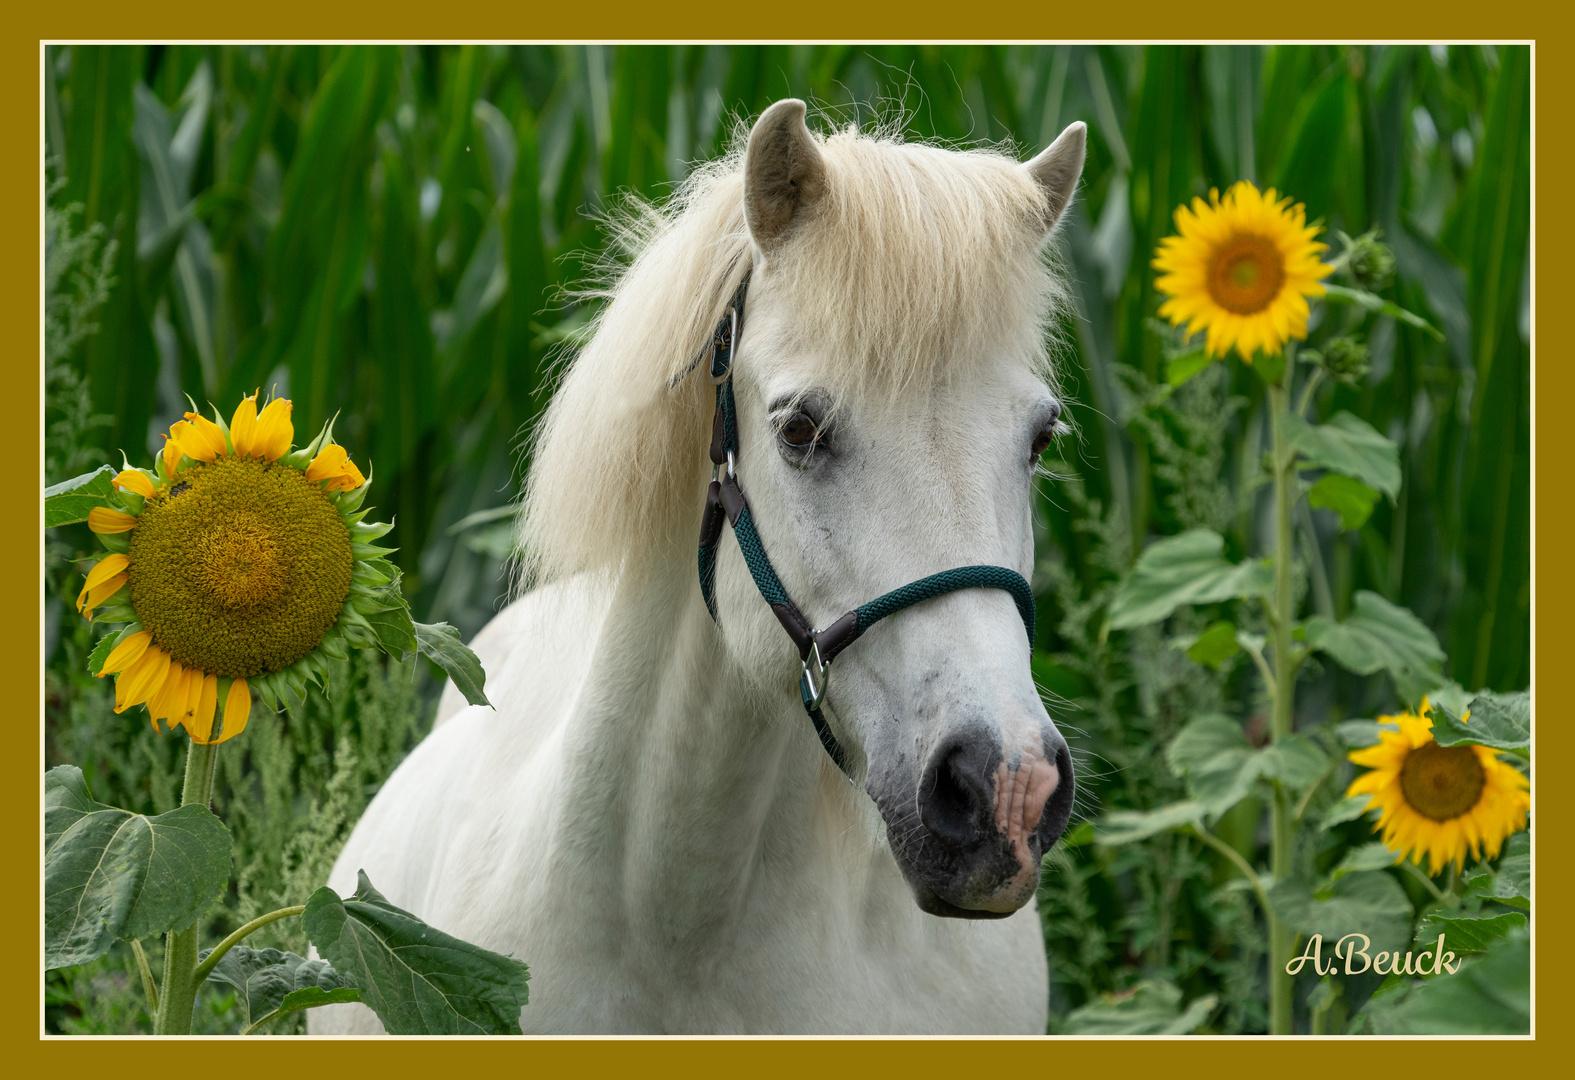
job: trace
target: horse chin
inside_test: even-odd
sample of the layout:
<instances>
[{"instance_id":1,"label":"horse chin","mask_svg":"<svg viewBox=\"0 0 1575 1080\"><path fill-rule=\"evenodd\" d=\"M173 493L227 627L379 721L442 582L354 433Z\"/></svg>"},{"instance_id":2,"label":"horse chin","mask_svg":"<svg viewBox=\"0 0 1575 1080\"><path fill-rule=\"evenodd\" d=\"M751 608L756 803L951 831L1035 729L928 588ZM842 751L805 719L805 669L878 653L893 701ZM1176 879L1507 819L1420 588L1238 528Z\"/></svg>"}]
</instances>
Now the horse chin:
<instances>
[{"instance_id":1,"label":"horse chin","mask_svg":"<svg viewBox=\"0 0 1575 1080\"><path fill-rule=\"evenodd\" d=\"M914 884L913 889L917 903L921 911L931 915L949 918L981 920L991 920L1007 918L1023 905L1019 904L1006 910L961 907L946 900L928 886Z\"/></svg>"}]
</instances>

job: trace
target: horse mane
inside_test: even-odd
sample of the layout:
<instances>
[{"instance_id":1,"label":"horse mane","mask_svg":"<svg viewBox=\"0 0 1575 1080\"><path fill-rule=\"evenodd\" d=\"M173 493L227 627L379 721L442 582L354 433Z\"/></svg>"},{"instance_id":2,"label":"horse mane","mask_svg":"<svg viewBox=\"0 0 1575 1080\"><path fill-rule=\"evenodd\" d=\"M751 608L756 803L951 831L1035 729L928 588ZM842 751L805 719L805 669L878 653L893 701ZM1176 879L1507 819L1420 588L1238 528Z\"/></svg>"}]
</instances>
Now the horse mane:
<instances>
[{"instance_id":1,"label":"horse mane","mask_svg":"<svg viewBox=\"0 0 1575 1080\"><path fill-rule=\"evenodd\" d=\"M1054 389L1055 321L1066 299L1043 228L1046 196L1010 154L994 148L951 149L903 140L899 125L862 132L852 125L816 138L827 168L827 193L765 258L756 276L789 293L807 362L820 364L816 383L840 401L847 394L876 392L890 401L911 388L942 386L987 360L999 362L1003 345ZM605 299L534 434L523 505L515 590L585 571L615 572L638 552L694 547L706 477L713 399L710 381L688 373L758 253L744 223L743 166L748 130L739 125L723 158L698 166L663 206L631 197L607 215L612 257L578 295Z\"/></svg>"}]
</instances>

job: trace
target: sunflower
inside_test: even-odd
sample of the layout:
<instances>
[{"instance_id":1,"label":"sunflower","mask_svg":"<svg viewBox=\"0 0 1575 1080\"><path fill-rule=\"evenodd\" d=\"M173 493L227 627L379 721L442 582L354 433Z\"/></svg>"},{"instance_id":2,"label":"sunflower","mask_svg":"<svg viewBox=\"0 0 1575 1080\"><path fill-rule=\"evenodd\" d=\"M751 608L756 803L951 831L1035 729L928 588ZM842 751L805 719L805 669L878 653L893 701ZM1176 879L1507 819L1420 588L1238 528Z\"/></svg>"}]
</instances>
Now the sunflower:
<instances>
[{"instance_id":1,"label":"sunflower","mask_svg":"<svg viewBox=\"0 0 1575 1080\"><path fill-rule=\"evenodd\" d=\"M1169 297L1158 310L1175 325L1188 322L1188 335L1206 331L1206 349L1211 356L1222 356L1233 346L1249 364L1255 351L1278 354L1290 338L1305 339L1309 297L1325 294L1320 280L1334 269L1317 258L1328 246L1313 239L1321 228L1307 225L1304 206L1278 197L1274 188L1262 193L1249 181L1238 181L1222 197L1212 188L1208 204L1198 197L1174 211L1178 235L1164 238L1152 265L1162 273L1155 286Z\"/></svg>"},{"instance_id":2,"label":"sunflower","mask_svg":"<svg viewBox=\"0 0 1575 1080\"><path fill-rule=\"evenodd\" d=\"M1347 790L1347 796L1369 795L1368 807L1382 810L1374 831L1382 830L1384 845L1420 864L1424 852L1429 856L1430 874L1436 875L1452 863L1459 870L1468 848L1475 858L1496 858L1505 839L1525 827L1530 804L1528 781L1516 768L1502 761L1492 749L1476 745L1441 747L1434 739L1425 697L1419 715L1380 716L1380 721L1397 725L1397 731L1381 731L1379 744L1349 753L1349 760L1372 770L1357 777Z\"/></svg>"},{"instance_id":3,"label":"sunflower","mask_svg":"<svg viewBox=\"0 0 1575 1080\"><path fill-rule=\"evenodd\" d=\"M389 550L370 544L392 526L361 523L368 481L332 437L331 421L310 445L294 453L290 400L276 397L259 412L256 393L243 399L226 425L216 409L211 420L193 411L172 426L152 470L126 467L113 478L116 505L93 506L86 521L110 551L88 574L76 605L87 617L129 624L101 641L89 665L99 677L115 676L115 713L144 704L154 725L182 726L197 743L222 742L245 729L254 689L273 703L285 689L303 696L308 678L321 682L329 659L345 660L347 644L362 647L378 643L367 617L403 605L387 591L397 589L398 571L380 557Z\"/></svg>"}]
</instances>

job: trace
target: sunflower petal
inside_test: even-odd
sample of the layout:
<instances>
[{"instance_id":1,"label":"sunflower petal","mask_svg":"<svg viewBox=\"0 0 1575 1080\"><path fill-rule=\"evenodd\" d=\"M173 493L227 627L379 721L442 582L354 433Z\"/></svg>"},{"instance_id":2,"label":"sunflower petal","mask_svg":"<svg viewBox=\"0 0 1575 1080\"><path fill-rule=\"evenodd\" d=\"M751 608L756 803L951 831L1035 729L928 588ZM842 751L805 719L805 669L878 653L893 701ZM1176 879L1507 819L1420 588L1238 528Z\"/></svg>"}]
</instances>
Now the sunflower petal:
<instances>
[{"instance_id":1,"label":"sunflower petal","mask_svg":"<svg viewBox=\"0 0 1575 1080\"><path fill-rule=\"evenodd\" d=\"M82 612L84 601L94 589L120 574L126 569L130 561L127 555L113 552L96 564L87 576L77 601L77 611ZM98 606L90 603L89 608Z\"/></svg>"},{"instance_id":2,"label":"sunflower petal","mask_svg":"<svg viewBox=\"0 0 1575 1080\"><path fill-rule=\"evenodd\" d=\"M183 420L175 423L170 430L170 438L179 445L184 455L199 461L212 462L218 455L190 422Z\"/></svg>"},{"instance_id":3,"label":"sunflower petal","mask_svg":"<svg viewBox=\"0 0 1575 1080\"><path fill-rule=\"evenodd\" d=\"M306 480L317 482L337 476L348 460L348 453L341 445L330 443L321 450L313 459L306 472Z\"/></svg>"},{"instance_id":4,"label":"sunflower petal","mask_svg":"<svg viewBox=\"0 0 1575 1080\"><path fill-rule=\"evenodd\" d=\"M79 610L85 609L90 622L92 618L91 612L120 590L126 583L128 579L128 574L122 573L113 576L78 598Z\"/></svg>"},{"instance_id":5,"label":"sunflower petal","mask_svg":"<svg viewBox=\"0 0 1575 1080\"><path fill-rule=\"evenodd\" d=\"M130 469L121 471L114 479L114 486L118 489L130 491L145 498L150 498L154 496L155 490L152 483L144 473L134 469Z\"/></svg>"},{"instance_id":6,"label":"sunflower petal","mask_svg":"<svg viewBox=\"0 0 1575 1080\"><path fill-rule=\"evenodd\" d=\"M138 520L135 516L106 507L94 507L89 511L88 524L93 533L112 534L126 532L135 528Z\"/></svg>"},{"instance_id":7,"label":"sunflower petal","mask_svg":"<svg viewBox=\"0 0 1575 1080\"><path fill-rule=\"evenodd\" d=\"M223 728L217 742L223 742L242 732L246 726L251 706L251 697L249 688L244 678L235 678L226 697L223 716Z\"/></svg>"},{"instance_id":8,"label":"sunflower petal","mask_svg":"<svg viewBox=\"0 0 1575 1080\"><path fill-rule=\"evenodd\" d=\"M161 455L165 475L172 480L180 463L183 459L184 453L179 443L166 434L163 436L165 440Z\"/></svg>"},{"instance_id":9,"label":"sunflower petal","mask_svg":"<svg viewBox=\"0 0 1575 1080\"><path fill-rule=\"evenodd\" d=\"M159 689L168 673L171 662L169 654L157 646L150 646L138 662L130 667L117 678L115 713L145 702Z\"/></svg>"},{"instance_id":10,"label":"sunflower petal","mask_svg":"<svg viewBox=\"0 0 1575 1080\"><path fill-rule=\"evenodd\" d=\"M106 659L98 677L119 673L128 669L141 659L151 642L151 633L143 630L122 637Z\"/></svg>"},{"instance_id":11,"label":"sunflower petal","mask_svg":"<svg viewBox=\"0 0 1575 1080\"><path fill-rule=\"evenodd\" d=\"M192 426L193 438L201 442L205 449L211 452L212 456L206 460L226 455L229 449L223 430L214 422L195 412L185 412L184 417Z\"/></svg>"},{"instance_id":12,"label":"sunflower petal","mask_svg":"<svg viewBox=\"0 0 1575 1080\"><path fill-rule=\"evenodd\" d=\"M235 454L242 457L251 456L254 452L254 441L257 424L256 393L243 399L234 412L230 424L230 434Z\"/></svg>"},{"instance_id":13,"label":"sunflower petal","mask_svg":"<svg viewBox=\"0 0 1575 1080\"><path fill-rule=\"evenodd\" d=\"M253 444L253 453L273 462L288 453L293 440L293 425L291 421L292 403L288 399L276 398L263 409L258 418Z\"/></svg>"},{"instance_id":14,"label":"sunflower petal","mask_svg":"<svg viewBox=\"0 0 1575 1080\"><path fill-rule=\"evenodd\" d=\"M192 716L188 718L186 725L188 733L195 743L205 744L209 743L217 702L217 675L207 674L201 681L200 698Z\"/></svg>"}]
</instances>

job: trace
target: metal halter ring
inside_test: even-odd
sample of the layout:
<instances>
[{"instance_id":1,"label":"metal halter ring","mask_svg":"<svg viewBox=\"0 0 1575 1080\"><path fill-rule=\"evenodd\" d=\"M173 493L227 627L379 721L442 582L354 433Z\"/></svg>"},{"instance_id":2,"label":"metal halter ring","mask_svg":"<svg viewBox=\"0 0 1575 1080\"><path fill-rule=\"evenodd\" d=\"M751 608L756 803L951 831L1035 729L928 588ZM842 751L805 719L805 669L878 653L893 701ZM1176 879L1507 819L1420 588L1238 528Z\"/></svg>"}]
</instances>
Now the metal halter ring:
<instances>
[{"instance_id":1,"label":"metal halter ring","mask_svg":"<svg viewBox=\"0 0 1575 1080\"><path fill-rule=\"evenodd\" d=\"M821 662L818 641L812 645L810 656L802 662L801 695L807 708L814 710L820 708L825 698L829 682L830 663ZM814 664L814 672L811 671L811 658Z\"/></svg>"},{"instance_id":2,"label":"metal halter ring","mask_svg":"<svg viewBox=\"0 0 1575 1080\"><path fill-rule=\"evenodd\" d=\"M710 367L707 373L712 385L719 385L729 377L732 361L732 351L737 341L738 314L736 307L729 307L728 320L725 342L720 335L713 338ZM727 365L718 373L716 358L718 351L725 348L727 353Z\"/></svg>"}]
</instances>

